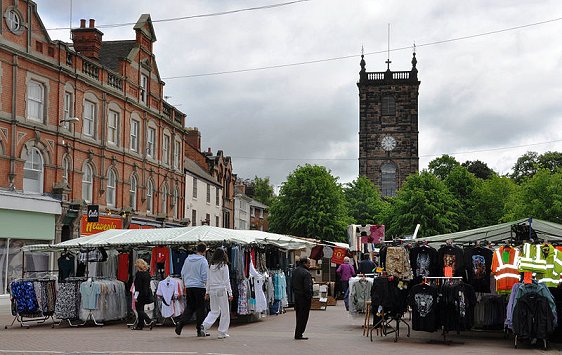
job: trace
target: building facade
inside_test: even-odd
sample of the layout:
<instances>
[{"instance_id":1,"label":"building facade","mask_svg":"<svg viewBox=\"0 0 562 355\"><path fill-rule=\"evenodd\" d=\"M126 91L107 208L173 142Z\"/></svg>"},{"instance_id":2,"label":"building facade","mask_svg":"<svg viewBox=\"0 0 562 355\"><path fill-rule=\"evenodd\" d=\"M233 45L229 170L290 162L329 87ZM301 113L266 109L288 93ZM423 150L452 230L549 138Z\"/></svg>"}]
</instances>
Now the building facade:
<instances>
[{"instance_id":1,"label":"building facade","mask_svg":"<svg viewBox=\"0 0 562 355\"><path fill-rule=\"evenodd\" d=\"M419 168L418 143L418 97L420 81L418 81L417 61L414 52L412 62L412 67L410 71L390 71L390 61L386 61L388 65L386 72L367 72L364 58L362 54L359 83L357 83L359 90L359 175L368 177L380 190L382 196L394 196L409 175L418 172Z\"/></svg>"},{"instance_id":2,"label":"building facade","mask_svg":"<svg viewBox=\"0 0 562 355\"><path fill-rule=\"evenodd\" d=\"M246 195L246 186L243 181L235 185L235 209L234 213L235 219L235 229L268 231L268 206Z\"/></svg>"},{"instance_id":3,"label":"building facade","mask_svg":"<svg viewBox=\"0 0 562 355\"><path fill-rule=\"evenodd\" d=\"M39 218L45 223L54 223L54 228L44 228L43 241L58 242L114 227L130 228L176 226L185 224L183 149L185 142L185 115L164 101L164 83L160 77L153 47L156 38L150 15L142 15L133 28L134 40L103 41L103 33L95 27L95 20L81 20L79 28L72 29L72 43L51 40L41 20L35 2L26 0L2 0L2 23L0 34L0 189L10 192L0 197L4 201L29 200L21 206L28 206L38 199L38 205L17 213L37 214L37 206L43 206L48 218ZM2 264L2 255L11 255L14 240L0 230L0 274L6 279L6 264ZM86 211L97 207L99 222L87 222ZM0 205L0 221L15 212ZM21 240L37 240L37 234L21 235L12 231Z\"/></svg>"},{"instance_id":4,"label":"building facade","mask_svg":"<svg viewBox=\"0 0 562 355\"><path fill-rule=\"evenodd\" d=\"M222 227L223 209L222 211L223 191L222 185L212 176L193 161L185 157L184 163L185 169L185 199L186 203L185 210L192 226L203 225Z\"/></svg>"}]
</instances>

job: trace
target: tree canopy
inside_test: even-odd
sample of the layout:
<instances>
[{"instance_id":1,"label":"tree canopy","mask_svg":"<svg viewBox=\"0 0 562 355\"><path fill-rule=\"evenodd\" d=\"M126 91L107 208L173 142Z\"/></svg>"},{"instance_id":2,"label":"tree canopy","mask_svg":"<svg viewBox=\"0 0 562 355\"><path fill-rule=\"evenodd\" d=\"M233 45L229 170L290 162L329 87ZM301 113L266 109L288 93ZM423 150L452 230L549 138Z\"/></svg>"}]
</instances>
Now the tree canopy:
<instances>
[{"instance_id":1,"label":"tree canopy","mask_svg":"<svg viewBox=\"0 0 562 355\"><path fill-rule=\"evenodd\" d=\"M478 178L483 179L488 179L497 174L484 163L479 160L475 160L477 161L467 161L461 165L466 168L467 168L468 171L473 174Z\"/></svg>"},{"instance_id":2,"label":"tree canopy","mask_svg":"<svg viewBox=\"0 0 562 355\"><path fill-rule=\"evenodd\" d=\"M429 162L428 167L429 172L441 180L445 180L445 179L455 167L461 164L453 157L445 154Z\"/></svg>"},{"instance_id":3,"label":"tree canopy","mask_svg":"<svg viewBox=\"0 0 562 355\"><path fill-rule=\"evenodd\" d=\"M266 205L270 206L274 198L275 198L273 186L271 185L269 177L261 178L255 175L254 179L249 181L246 190L246 194L256 200Z\"/></svg>"},{"instance_id":4,"label":"tree canopy","mask_svg":"<svg viewBox=\"0 0 562 355\"><path fill-rule=\"evenodd\" d=\"M269 229L273 232L333 241L346 241L346 227L351 221L347 214L342 188L335 177L323 166L312 165L308 164L298 168L288 176L287 181L282 184L279 195L270 208Z\"/></svg>"},{"instance_id":5,"label":"tree canopy","mask_svg":"<svg viewBox=\"0 0 562 355\"><path fill-rule=\"evenodd\" d=\"M383 222L383 216L388 204L383 201L377 188L366 176L359 176L357 179L349 183L344 186L344 193L349 215L353 220L353 224L379 224Z\"/></svg>"}]
</instances>

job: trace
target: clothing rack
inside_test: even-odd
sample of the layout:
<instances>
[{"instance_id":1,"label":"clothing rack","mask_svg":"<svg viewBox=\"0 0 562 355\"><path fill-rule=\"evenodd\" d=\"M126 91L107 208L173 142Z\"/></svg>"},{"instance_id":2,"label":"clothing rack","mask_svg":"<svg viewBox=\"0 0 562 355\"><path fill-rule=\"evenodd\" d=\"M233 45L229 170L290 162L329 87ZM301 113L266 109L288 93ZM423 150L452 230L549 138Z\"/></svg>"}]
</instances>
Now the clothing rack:
<instances>
[{"instance_id":1,"label":"clothing rack","mask_svg":"<svg viewBox=\"0 0 562 355\"><path fill-rule=\"evenodd\" d=\"M43 305L43 309L38 308L34 313L24 313L19 311L18 302L18 296L14 294L12 287L13 284L21 282L44 282L55 283L57 279L50 277L31 278L31 277L26 278L22 277L14 280L10 284L10 291L12 307L12 314L14 318L12 322L9 326L12 327L17 320L20 326L29 329L29 324L31 323L44 324L50 317L52 321L51 328L60 323L54 319L54 308L52 311L44 312L45 305ZM41 305L37 301L37 295L34 288L33 292L37 305ZM8 329L8 325L5 325L4 329Z\"/></svg>"},{"instance_id":2,"label":"clothing rack","mask_svg":"<svg viewBox=\"0 0 562 355\"><path fill-rule=\"evenodd\" d=\"M452 284L452 281L457 280L457 281L462 280L462 277L424 277L424 282L426 282L426 280L434 280L436 281L436 285L439 286L441 280L446 281L450 281ZM442 334L443 340L429 340L428 343L436 343L448 345L453 344L453 341L449 340L446 339L448 332L449 331L446 331L444 326L442 326ZM455 342L455 344L462 344L462 342Z\"/></svg>"}]
</instances>

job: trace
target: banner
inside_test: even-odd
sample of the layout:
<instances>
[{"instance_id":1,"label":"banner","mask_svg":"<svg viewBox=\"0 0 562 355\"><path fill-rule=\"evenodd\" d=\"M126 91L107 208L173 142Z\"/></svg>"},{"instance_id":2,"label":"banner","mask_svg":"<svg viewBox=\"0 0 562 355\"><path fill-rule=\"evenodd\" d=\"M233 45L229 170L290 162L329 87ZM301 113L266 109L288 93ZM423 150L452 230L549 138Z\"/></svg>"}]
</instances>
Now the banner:
<instances>
[{"instance_id":1,"label":"banner","mask_svg":"<svg viewBox=\"0 0 562 355\"><path fill-rule=\"evenodd\" d=\"M98 222L99 220L99 205L88 205L87 208L87 221L90 222Z\"/></svg>"},{"instance_id":2,"label":"banner","mask_svg":"<svg viewBox=\"0 0 562 355\"><path fill-rule=\"evenodd\" d=\"M98 218L98 222L88 222L88 215L82 215L81 222L81 228L80 235L89 235L94 234L105 231L111 229L123 229L123 222L122 218L108 217L101 216Z\"/></svg>"},{"instance_id":3,"label":"banner","mask_svg":"<svg viewBox=\"0 0 562 355\"><path fill-rule=\"evenodd\" d=\"M347 254L347 249L339 247L335 247L333 251L333 256L332 254L331 262L337 264L342 264L344 261L344 259Z\"/></svg>"}]
</instances>

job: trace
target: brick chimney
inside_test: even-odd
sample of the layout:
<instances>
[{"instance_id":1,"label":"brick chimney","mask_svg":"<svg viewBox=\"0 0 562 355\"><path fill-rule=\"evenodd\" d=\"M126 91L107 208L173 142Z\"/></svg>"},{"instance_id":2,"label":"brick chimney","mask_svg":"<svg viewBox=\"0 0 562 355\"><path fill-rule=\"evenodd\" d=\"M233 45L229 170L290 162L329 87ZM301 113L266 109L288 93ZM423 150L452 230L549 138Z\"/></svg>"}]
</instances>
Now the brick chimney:
<instances>
[{"instance_id":1,"label":"brick chimney","mask_svg":"<svg viewBox=\"0 0 562 355\"><path fill-rule=\"evenodd\" d=\"M197 127L193 127L195 128L188 128L186 137L187 143L198 151L200 151L201 147L201 135Z\"/></svg>"},{"instance_id":2,"label":"brick chimney","mask_svg":"<svg viewBox=\"0 0 562 355\"><path fill-rule=\"evenodd\" d=\"M86 27L86 19L80 19L80 28L73 29L71 30L74 49L81 54L91 59L99 61L103 33L95 28L95 19L89 19L89 27Z\"/></svg>"}]
</instances>

